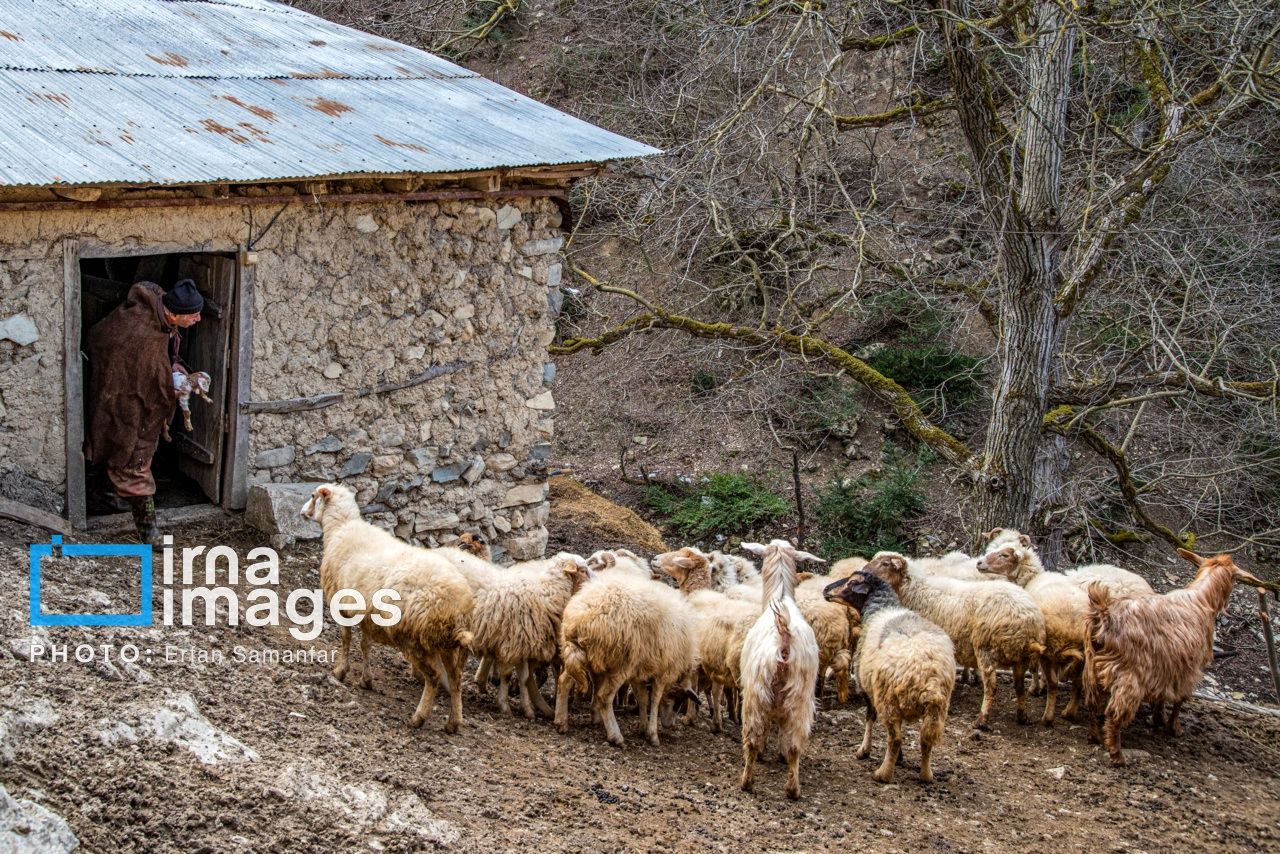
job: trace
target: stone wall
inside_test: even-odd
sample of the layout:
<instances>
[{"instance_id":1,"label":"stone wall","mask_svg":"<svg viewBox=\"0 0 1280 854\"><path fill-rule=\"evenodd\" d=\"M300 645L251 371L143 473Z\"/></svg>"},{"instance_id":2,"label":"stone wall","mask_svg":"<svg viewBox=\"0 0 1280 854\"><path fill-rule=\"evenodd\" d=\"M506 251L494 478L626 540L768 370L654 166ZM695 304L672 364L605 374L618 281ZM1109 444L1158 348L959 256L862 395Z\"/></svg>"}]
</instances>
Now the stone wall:
<instances>
[{"instance_id":1,"label":"stone wall","mask_svg":"<svg viewBox=\"0 0 1280 854\"><path fill-rule=\"evenodd\" d=\"M550 450L553 403L545 349L551 338L562 270L558 209L547 199L514 199L500 202L290 205L272 224L264 207L0 214L0 336L10 327L16 333L0 342L0 454L4 465L63 490L62 237L78 236L88 257L98 245L144 253L188 250L229 251L255 237L252 400L276 400L399 382L435 364L462 362L463 369L407 389L355 398L318 411L251 415L250 482L340 480L355 489L371 520L426 544L449 541L461 529L477 529L515 557L536 556L546 545L545 460Z\"/></svg>"}]
</instances>

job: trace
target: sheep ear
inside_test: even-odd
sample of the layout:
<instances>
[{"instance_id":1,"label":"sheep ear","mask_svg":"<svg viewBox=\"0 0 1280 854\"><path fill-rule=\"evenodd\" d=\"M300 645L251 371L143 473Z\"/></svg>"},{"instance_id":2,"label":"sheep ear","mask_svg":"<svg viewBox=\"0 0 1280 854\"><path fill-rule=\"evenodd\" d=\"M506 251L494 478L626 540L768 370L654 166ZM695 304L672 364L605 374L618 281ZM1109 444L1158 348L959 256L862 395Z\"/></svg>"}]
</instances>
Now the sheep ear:
<instances>
[{"instance_id":1,"label":"sheep ear","mask_svg":"<svg viewBox=\"0 0 1280 854\"><path fill-rule=\"evenodd\" d=\"M796 551L795 555L798 560L820 563L825 563L825 560L813 554L803 551Z\"/></svg>"},{"instance_id":2,"label":"sheep ear","mask_svg":"<svg viewBox=\"0 0 1280 854\"><path fill-rule=\"evenodd\" d=\"M1032 544L1031 538L1027 535L1023 534L1019 536L1019 541L1021 545L1027 548L1030 548Z\"/></svg>"},{"instance_id":3,"label":"sheep ear","mask_svg":"<svg viewBox=\"0 0 1280 854\"><path fill-rule=\"evenodd\" d=\"M1188 550L1178 547L1177 552L1180 556L1198 566L1203 566L1208 560Z\"/></svg>"},{"instance_id":4,"label":"sheep ear","mask_svg":"<svg viewBox=\"0 0 1280 854\"><path fill-rule=\"evenodd\" d=\"M989 541L995 539L1003 530L1003 528L995 528L981 534L982 539Z\"/></svg>"},{"instance_id":5,"label":"sheep ear","mask_svg":"<svg viewBox=\"0 0 1280 854\"><path fill-rule=\"evenodd\" d=\"M326 499L332 496L332 490L327 486L320 486L315 491L315 496Z\"/></svg>"},{"instance_id":6,"label":"sheep ear","mask_svg":"<svg viewBox=\"0 0 1280 854\"><path fill-rule=\"evenodd\" d=\"M852 585L850 589L854 592L861 594L870 594L871 588L869 584L865 581Z\"/></svg>"},{"instance_id":7,"label":"sheep ear","mask_svg":"<svg viewBox=\"0 0 1280 854\"><path fill-rule=\"evenodd\" d=\"M801 582L806 581L815 577L815 573L802 571L803 572L798 572L796 578L797 582Z\"/></svg>"},{"instance_id":8,"label":"sheep ear","mask_svg":"<svg viewBox=\"0 0 1280 854\"><path fill-rule=\"evenodd\" d=\"M672 562L674 565L687 570L691 570L697 565L697 561L693 558L682 556L674 559Z\"/></svg>"},{"instance_id":9,"label":"sheep ear","mask_svg":"<svg viewBox=\"0 0 1280 854\"><path fill-rule=\"evenodd\" d=\"M752 543L742 542L739 548L757 555L764 555L766 548L764 545L756 543Z\"/></svg>"}]
</instances>

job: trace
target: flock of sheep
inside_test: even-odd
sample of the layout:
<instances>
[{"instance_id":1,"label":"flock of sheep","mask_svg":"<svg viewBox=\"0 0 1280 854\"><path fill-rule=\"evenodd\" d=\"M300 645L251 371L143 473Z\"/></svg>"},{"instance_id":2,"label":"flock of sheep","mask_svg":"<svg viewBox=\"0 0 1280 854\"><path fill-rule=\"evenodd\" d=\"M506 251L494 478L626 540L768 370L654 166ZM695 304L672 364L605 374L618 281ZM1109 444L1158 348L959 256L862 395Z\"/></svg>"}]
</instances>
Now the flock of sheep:
<instances>
[{"instance_id":1,"label":"flock of sheep","mask_svg":"<svg viewBox=\"0 0 1280 854\"><path fill-rule=\"evenodd\" d=\"M1046 697L1041 723L1053 725L1059 680L1071 678L1074 692L1064 714L1071 719L1085 704L1096 741L1099 717L1105 716L1104 742L1113 762L1123 764L1119 735L1146 701L1156 722L1176 735L1180 710L1211 659L1214 619L1226 605L1235 579L1257 582L1224 555L1209 559L1179 550L1200 569L1189 586L1158 596L1141 576L1101 563L1062 573L1046 572L1029 537L1011 529L992 530L980 558L956 552L918 561L894 552L837 561L826 576L797 571L797 562L823 562L783 540L742 546L762 562L688 547L657 556L650 564L623 548L585 557L564 553L506 568L491 563L485 544L465 535L455 547L416 548L362 520L353 492L338 484L318 486L301 513L323 527L322 587L331 603L340 590L357 590L368 604L379 590L396 590L403 616L393 626L358 610L361 654L360 683L371 688L368 646L384 643L400 650L424 686L410 725L423 724L442 685L452 700L444 731L454 733L462 725L462 672L470 654L481 660L474 681L483 688L496 675L498 708L507 714L512 679L525 717L551 716L560 732L567 731L572 693L590 694L593 713L611 744L624 743L613 708L624 686L634 694L649 742L658 745L660 728L696 721L705 694L713 732L722 730L726 697L729 714L740 721L744 756L741 788L752 791L755 764L776 729L778 750L788 763L787 796L799 797L799 762L811 735L816 703L829 678L840 701L847 701L853 672L867 702L865 736L856 756L867 756L876 720L887 729L887 750L874 779L889 782L901 751L903 725L920 722L921 781L932 781L931 752L941 737L959 667L982 681L983 699L975 726L987 727L996 697L996 669L1012 670L1018 722L1027 722L1025 674ZM351 628L344 626L335 676L342 680L350 669ZM540 692L547 673L556 673L554 711Z\"/></svg>"}]
</instances>

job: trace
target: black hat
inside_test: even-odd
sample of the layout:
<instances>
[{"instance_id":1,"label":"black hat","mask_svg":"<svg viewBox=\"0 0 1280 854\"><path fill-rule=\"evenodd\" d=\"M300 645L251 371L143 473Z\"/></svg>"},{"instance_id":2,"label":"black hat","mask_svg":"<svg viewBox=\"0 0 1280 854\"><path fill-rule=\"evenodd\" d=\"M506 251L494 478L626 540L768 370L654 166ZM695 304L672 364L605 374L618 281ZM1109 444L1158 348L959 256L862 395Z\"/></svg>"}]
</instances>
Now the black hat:
<instances>
[{"instance_id":1,"label":"black hat","mask_svg":"<svg viewBox=\"0 0 1280 854\"><path fill-rule=\"evenodd\" d=\"M178 315L194 314L203 310L204 300L193 280L188 278L178 281L162 298L164 306L172 313Z\"/></svg>"}]
</instances>

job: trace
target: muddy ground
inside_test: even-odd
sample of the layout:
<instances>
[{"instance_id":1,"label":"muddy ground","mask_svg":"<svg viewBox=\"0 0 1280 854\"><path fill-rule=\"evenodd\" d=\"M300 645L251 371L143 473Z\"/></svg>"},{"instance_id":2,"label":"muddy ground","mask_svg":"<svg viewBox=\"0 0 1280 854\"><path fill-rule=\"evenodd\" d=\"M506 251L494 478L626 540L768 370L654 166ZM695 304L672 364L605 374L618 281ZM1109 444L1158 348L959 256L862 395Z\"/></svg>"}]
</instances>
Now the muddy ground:
<instances>
[{"instance_id":1,"label":"muddy ground","mask_svg":"<svg viewBox=\"0 0 1280 854\"><path fill-rule=\"evenodd\" d=\"M1116 770L1080 727L1063 722L1054 730L1015 725L1008 682L991 732L973 735L979 688L958 688L932 787L913 780L918 754L913 739L893 785L872 781L873 761L852 758L863 723L860 707L829 702L822 707L803 767L803 798L785 801L783 766L765 765L754 796L737 790L740 755L735 731L712 735L705 723L665 734L660 748L645 744L634 716L621 719L627 746L612 749L581 707L565 737L547 723L500 716L491 696L467 685L464 731L445 735L441 708L420 731L406 725L418 691L397 654L384 648L375 653L375 691L337 683L321 661L238 662L236 649L318 654L336 648L336 628L307 643L278 628L202 627L31 629L27 619L27 542L45 537L34 530L0 527L0 782L12 798L27 799L63 817L88 851L413 851L436 847L458 850L708 850L1039 851L1280 850L1280 719L1197 699L1184 710L1185 736L1175 741L1136 725L1125 734L1131 766ZM136 604L135 572L83 557L57 566L45 581L46 609L107 611ZM318 586L318 543L282 553L281 590ZM233 522L186 529L178 543L233 542L243 556L259 539ZM32 642L99 647L92 662L29 660ZM136 664L121 663L118 649L128 642L140 648ZM115 645L111 663L102 662L101 645ZM157 615L162 585L156 568Z\"/></svg>"}]
</instances>

